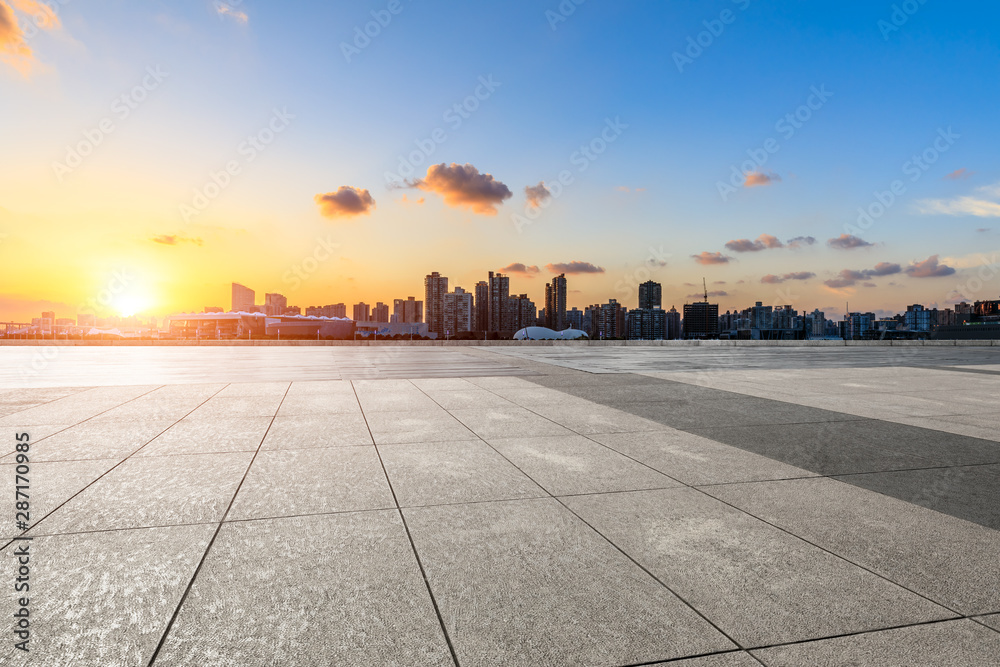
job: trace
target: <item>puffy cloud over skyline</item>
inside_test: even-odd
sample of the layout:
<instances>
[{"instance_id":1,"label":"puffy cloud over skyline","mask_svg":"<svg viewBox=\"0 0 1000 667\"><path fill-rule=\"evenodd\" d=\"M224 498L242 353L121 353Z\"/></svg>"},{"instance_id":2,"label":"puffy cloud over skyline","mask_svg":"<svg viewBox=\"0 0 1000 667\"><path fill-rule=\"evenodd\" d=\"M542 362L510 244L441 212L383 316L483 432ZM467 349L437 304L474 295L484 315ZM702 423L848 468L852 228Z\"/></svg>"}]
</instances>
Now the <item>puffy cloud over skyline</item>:
<instances>
[{"instance_id":1,"label":"puffy cloud over skyline","mask_svg":"<svg viewBox=\"0 0 1000 667\"><path fill-rule=\"evenodd\" d=\"M605 269L589 262L579 261L575 260L567 263L550 263L545 266L549 271L555 274L577 274L600 273L604 273Z\"/></svg>"},{"instance_id":2,"label":"puffy cloud over skyline","mask_svg":"<svg viewBox=\"0 0 1000 667\"><path fill-rule=\"evenodd\" d=\"M784 282L788 280L807 280L814 277L817 274L810 272L794 272L790 273L787 273L780 276L769 274L762 277L761 283L768 284L776 284Z\"/></svg>"},{"instance_id":3,"label":"puffy cloud over skyline","mask_svg":"<svg viewBox=\"0 0 1000 667\"><path fill-rule=\"evenodd\" d=\"M842 250L847 250L874 246L874 244L866 241L857 236L844 233L838 237L829 239L826 243L831 247Z\"/></svg>"},{"instance_id":4,"label":"puffy cloud over skyline","mask_svg":"<svg viewBox=\"0 0 1000 667\"><path fill-rule=\"evenodd\" d=\"M334 192L315 195L314 200L319 206L322 215L330 219L343 218L348 218L364 214L370 214L375 207L375 200L367 189L362 189L349 186L341 186Z\"/></svg>"},{"instance_id":5,"label":"puffy cloud over skyline","mask_svg":"<svg viewBox=\"0 0 1000 667\"><path fill-rule=\"evenodd\" d=\"M736 252L755 252L767 249L785 248L784 244L776 237L766 234L761 234L756 240L742 239L732 240L726 243L725 247L730 250Z\"/></svg>"},{"instance_id":6,"label":"puffy cloud over skyline","mask_svg":"<svg viewBox=\"0 0 1000 667\"><path fill-rule=\"evenodd\" d=\"M476 167L468 163L461 165L454 163L449 164L441 163L429 167L424 178L409 183L407 185L440 195L448 206L468 209L480 215L497 215L499 206L507 199L511 198L513 194L507 185L497 180L489 173L480 173Z\"/></svg>"},{"instance_id":7,"label":"puffy cloud over skyline","mask_svg":"<svg viewBox=\"0 0 1000 667\"><path fill-rule=\"evenodd\" d=\"M906 274L916 278L924 278L948 276L954 274L957 270L947 265L939 263L939 255L934 254L924 261L916 261L910 264L905 270Z\"/></svg>"},{"instance_id":8,"label":"puffy cloud over skyline","mask_svg":"<svg viewBox=\"0 0 1000 667\"><path fill-rule=\"evenodd\" d=\"M703 251L702 253L690 256L698 263L704 265L716 265L729 263L731 258L722 254L721 252L713 252Z\"/></svg>"},{"instance_id":9,"label":"puffy cloud over skyline","mask_svg":"<svg viewBox=\"0 0 1000 667\"><path fill-rule=\"evenodd\" d=\"M755 187L771 185L773 183L781 180L780 176L776 174L757 171L747 172L743 185L745 187Z\"/></svg>"},{"instance_id":10,"label":"puffy cloud over skyline","mask_svg":"<svg viewBox=\"0 0 1000 667\"><path fill-rule=\"evenodd\" d=\"M529 266L519 262L516 262L500 269L499 272L507 274L519 274L527 277L531 277L535 274L537 274L541 271L537 265L533 265Z\"/></svg>"},{"instance_id":11,"label":"puffy cloud over skyline","mask_svg":"<svg viewBox=\"0 0 1000 667\"><path fill-rule=\"evenodd\" d=\"M859 271L855 270L845 269L840 272L836 278L831 279L824 281L825 286L835 289L840 289L853 286L860 282L868 281L870 278L898 274L903 270L899 264L884 262L880 262L872 269L868 269ZM874 283L866 282L865 286L874 286Z\"/></svg>"},{"instance_id":12,"label":"puffy cloud over skyline","mask_svg":"<svg viewBox=\"0 0 1000 667\"><path fill-rule=\"evenodd\" d=\"M536 207L551 197L551 192L541 180L536 186L526 186L524 189L528 204Z\"/></svg>"}]
</instances>

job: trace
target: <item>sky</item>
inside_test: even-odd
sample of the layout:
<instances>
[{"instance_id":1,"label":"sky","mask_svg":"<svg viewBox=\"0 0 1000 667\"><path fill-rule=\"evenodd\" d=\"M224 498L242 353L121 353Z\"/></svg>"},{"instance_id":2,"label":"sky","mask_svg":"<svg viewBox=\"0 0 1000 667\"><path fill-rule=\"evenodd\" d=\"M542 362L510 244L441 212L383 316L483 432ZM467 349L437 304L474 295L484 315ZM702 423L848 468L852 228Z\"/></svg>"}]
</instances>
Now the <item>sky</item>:
<instances>
[{"instance_id":1,"label":"sky","mask_svg":"<svg viewBox=\"0 0 1000 667\"><path fill-rule=\"evenodd\" d=\"M230 283L283 294L300 306L423 298L423 276L435 270L469 291L492 270L511 275L511 293L527 293L542 308L545 281L566 272L570 308L614 300L636 308L638 283L660 281L666 308L702 298L703 284L723 312L762 302L805 310L899 312L912 302L944 308L958 301L1000 298L1000 168L996 165L1000 8L993 2L782 2L762 0L663 2L576 0L424 3L408 0L333 2L50 0L0 0L0 321L25 321L46 309L71 318L78 313L165 315L230 305Z\"/></svg>"}]
</instances>

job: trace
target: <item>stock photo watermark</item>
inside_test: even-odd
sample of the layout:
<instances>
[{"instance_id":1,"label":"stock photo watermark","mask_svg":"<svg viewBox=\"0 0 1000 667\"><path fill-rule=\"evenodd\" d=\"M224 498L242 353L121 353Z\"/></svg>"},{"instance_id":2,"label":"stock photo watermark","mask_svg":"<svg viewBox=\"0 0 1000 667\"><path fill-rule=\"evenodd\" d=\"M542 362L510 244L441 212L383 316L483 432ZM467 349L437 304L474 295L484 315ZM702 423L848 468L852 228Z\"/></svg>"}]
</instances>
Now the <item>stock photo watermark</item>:
<instances>
[{"instance_id":1,"label":"stock photo watermark","mask_svg":"<svg viewBox=\"0 0 1000 667\"><path fill-rule=\"evenodd\" d=\"M362 25L355 26L351 42L342 41L339 46L342 53L347 63L351 63L353 58L361 54L392 22L394 17L399 15L405 8L402 0L390 0L384 8L371 11L372 20L368 21Z\"/></svg>"},{"instance_id":2,"label":"stock photo watermark","mask_svg":"<svg viewBox=\"0 0 1000 667\"><path fill-rule=\"evenodd\" d=\"M113 116L103 118L94 126L84 130L81 139L74 144L67 145L63 160L52 162L52 168L58 182L62 183L65 177L81 166L88 157L118 128L119 124L129 118L135 110L147 100L152 92L158 89L170 74L158 66L146 66L145 74L139 83L113 100L110 106L110 110Z\"/></svg>"},{"instance_id":3,"label":"stock photo watermark","mask_svg":"<svg viewBox=\"0 0 1000 667\"><path fill-rule=\"evenodd\" d=\"M904 2L892 5L892 11L888 19L880 19L877 24L884 41L888 41L893 33L899 32L902 28L919 10L928 0L904 0Z\"/></svg>"},{"instance_id":4,"label":"stock photo watermark","mask_svg":"<svg viewBox=\"0 0 1000 667\"><path fill-rule=\"evenodd\" d=\"M703 55L725 31L727 27L736 21L737 15L732 9L727 8L722 10L716 18L703 20L704 30L688 36L686 46L683 51L674 51L672 57L679 73L683 73L685 68ZM745 11L750 5L752 0L731 0L740 12Z\"/></svg>"},{"instance_id":5,"label":"stock photo watermark","mask_svg":"<svg viewBox=\"0 0 1000 667\"><path fill-rule=\"evenodd\" d=\"M621 280L617 281L615 288L616 292L624 299L628 299L636 294L639 285L652 279L656 269L666 266L668 258L672 257L671 253L665 251L661 244L658 248L651 245L648 248L648 255L645 261L639 265L629 274L625 274Z\"/></svg>"},{"instance_id":6,"label":"stock photo watermark","mask_svg":"<svg viewBox=\"0 0 1000 667\"><path fill-rule=\"evenodd\" d=\"M13 586L15 606L13 634L15 638L14 649L28 653L31 636L30 606L31 562L31 545L32 537L21 534L13 538L16 545L10 553L15 560L16 568ZM11 467L15 477L14 517L16 530L22 533L30 527L30 436L25 431L15 434L16 448L15 465Z\"/></svg>"},{"instance_id":7,"label":"stock photo watermark","mask_svg":"<svg viewBox=\"0 0 1000 667\"><path fill-rule=\"evenodd\" d=\"M331 259L334 251L340 248L340 244L333 241L329 235L325 238L317 237L316 244L311 252L299 262L294 264L283 274L282 279L290 291L295 291L307 280L319 270L320 266Z\"/></svg>"},{"instance_id":8,"label":"stock photo watermark","mask_svg":"<svg viewBox=\"0 0 1000 667\"><path fill-rule=\"evenodd\" d=\"M564 193L566 188L576 181L572 170L564 169L559 172L555 180L541 182L538 187L544 188L544 195L526 203L522 213L511 213L511 221L518 233L523 233L523 228L534 223L540 216L542 210L547 208ZM583 173L616 141L629 126L621 121L617 115L614 119L606 118L604 127L593 139L582 145L568 157L570 164L575 167L577 173Z\"/></svg>"},{"instance_id":9,"label":"stock photo watermark","mask_svg":"<svg viewBox=\"0 0 1000 667\"><path fill-rule=\"evenodd\" d=\"M545 11L544 15L552 31L557 30L558 26L568 20L576 11L578 7L586 2L586 0L563 0L553 9L549 9Z\"/></svg>"},{"instance_id":10,"label":"stock photo watermark","mask_svg":"<svg viewBox=\"0 0 1000 667\"><path fill-rule=\"evenodd\" d=\"M180 203L178 212L185 223L203 213L232 183L234 178L242 173L243 167L251 163L275 141L276 137L286 130L295 116L289 113L286 108L280 109L274 108L271 117L261 129L249 136L237 146L236 152L239 157L228 160L222 168L209 172L209 177L202 186L194 188L192 198L189 203Z\"/></svg>"}]
</instances>

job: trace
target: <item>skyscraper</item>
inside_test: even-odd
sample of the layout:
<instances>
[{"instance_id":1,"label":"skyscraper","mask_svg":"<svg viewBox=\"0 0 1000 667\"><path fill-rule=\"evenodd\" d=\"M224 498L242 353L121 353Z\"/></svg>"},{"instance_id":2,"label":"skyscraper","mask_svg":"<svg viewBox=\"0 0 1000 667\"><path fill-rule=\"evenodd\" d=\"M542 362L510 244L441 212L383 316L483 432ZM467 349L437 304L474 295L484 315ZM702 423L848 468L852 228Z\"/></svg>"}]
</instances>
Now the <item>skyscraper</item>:
<instances>
[{"instance_id":1,"label":"skyscraper","mask_svg":"<svg viewBox=\"0 0 1000 667\"><path fill-rule=\"evenodd\" d=\"M510 326L512 330L516 331L527 327L536 325L537 315L535 304L530 300L526 294L509 297L509 309Z\"/></svg>"},{"instance_id":2,"label":"skyscraper","mask_svg":"<svg viewBox=\"0 0 1000 667\"><path fill-rule=\"evenodd\" d=\"M437 272L433 272L425 277L425 320L428 326L428 331L439 335L444 335L445 328L444 307L444 296L448 291L448 278L441 275Z\"/></svg>"},{"instance_id":3,"label":"skyscraper","mask_svg":"<svg viewBox=\"0 0 1000 667\"><path fill-rule=\"evenodd\" d=\"M508 312L509 288L509 277L499 273L495 274L491 270L488 280L488 332L510 331L510 324Z\"/></svg>"},{"instance_id":4,"label":"skyscraper","mask_svg":"<svg viewBox=\"0 0 1000 667\"><path fill-rule=\"evenodd\" d=\"M371 321L382 323L389 323L389 309L388 305L378 301L372 309L371 316Z\"/></svg>"},{"instance_id":5,"label":"skyscraper","mask_svg":"<svg viewBox=\"0 0 1000 667\"><path fill-rule=\"evenodd\" d=\"M662 301L661 297L662 293L662 288L661 284L650 280L639 285L639 303L638 307L641 309L660 309Z\"/></svg>"},{"instance_id":6,"label":"skyscraper","mask_svg":"<svg viewBox=\"0 0 1000 667\"><path fill-rule=\"evenodd\" d=\"M410 296L405 299L394 299L394 314L398 323L419 323L423 322L423 301L416 301L414 296Z\"/></svg>"},{"instance_id":7,"label":"skyscraper","mask_svg":"<svg viewBox=\"0 0 1000 667\"><path fill-rule=\"evenodd\" d=\"M269 316L275 316L282 315L287 308L287 298L281 294L273 293L265 293L265 314Z\"/></svg>"},{"instance_id":8,"label":"skyscraper","mask_svg":"<svg viewBox=\"0 0 1000 667\"><path fill-rule=\"evenodd\" d=\"M363 302L353 305L353 320L356 322L365 322L370 321L370 306Z\"/></svg>"},{"instance_id":9,"label":"skyscraper","mask_svg":"<svg viewBox=\"0 0 1000 667\"><path fill-rule=\"evenodd\" d=\"M453 292L449 292L444 295L444 329L446 335L453 336L460 332L472 331L474 324L474 309L473 294L465 291L462 287L456 286Z\"/></svg>"},{"instance_id":10,"label":"skyscraper","mask_svg":"<svg viewBox=\"0 0 1000 667\"><path fill-rule=\"evenodd\" d=\"M232 302L231 312L252 312L255 301L255 291L235 282L232 285Z\"/></svg>"},{"instance_id":11,"label":"skyscraper","mask_svg":"<svg viewBox=\"0 0 1000 667\"><path fill-rule=\"evenodd\" d=\"M560 274L545 286L545 319L547 327L556 331L563 331L566 327L566 304L567 282L564 274Z\"/></svg>"},{"instance_id":12,"label":"skyscraper","mask_svg":"<svg viewBox=\"0 0 1000 667\"><path fill-rule=\"evenodd\" d=\"M482 332L489 331L489 284L485 281L479 281L475 287L475 331Z\"/></svg>"},{"instance_id":13,"label":"skyscraper","mask_svg":"<svg viewBox=\"0 0 1000 667\"><path fill-rule=\"evenodd\" d=\"M673 305L670 310L666 312L667 334L667 339L679 339L682 337L681 324L681 315Z\"/></svg>"},{"instance_id":14,"label":"skyscraper","mask_svg":"<svg viewBox=\"0 0 1000 667\"><path fill-rule=\"evenodd\" d=\"M685 339L713 339L719 337L719 321L718 304L712 304L703 301L683 305L683 326Z\"/></svg>"}]
</instances>

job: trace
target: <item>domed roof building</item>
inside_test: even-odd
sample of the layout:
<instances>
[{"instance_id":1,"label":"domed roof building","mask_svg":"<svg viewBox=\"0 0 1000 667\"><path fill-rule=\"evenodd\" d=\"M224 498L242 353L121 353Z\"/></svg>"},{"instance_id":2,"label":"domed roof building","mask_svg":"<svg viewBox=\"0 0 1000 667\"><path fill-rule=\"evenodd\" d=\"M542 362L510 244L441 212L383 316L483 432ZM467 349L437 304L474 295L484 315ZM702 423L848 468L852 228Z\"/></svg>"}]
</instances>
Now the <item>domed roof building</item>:
<instances>
[{"instance_id":1,"label":"domed roof building","mask_svg":"<svg viewBox=\"0 0 1000 667\"><path fill-rule=\"evenodd\" d=\"M521 329L514 334L513 339L516 340L585 340L590 338L585 332L574 329L569 329L559 332L553 330L546 327L531 326Z\"/></svg>"}]
</instances>

